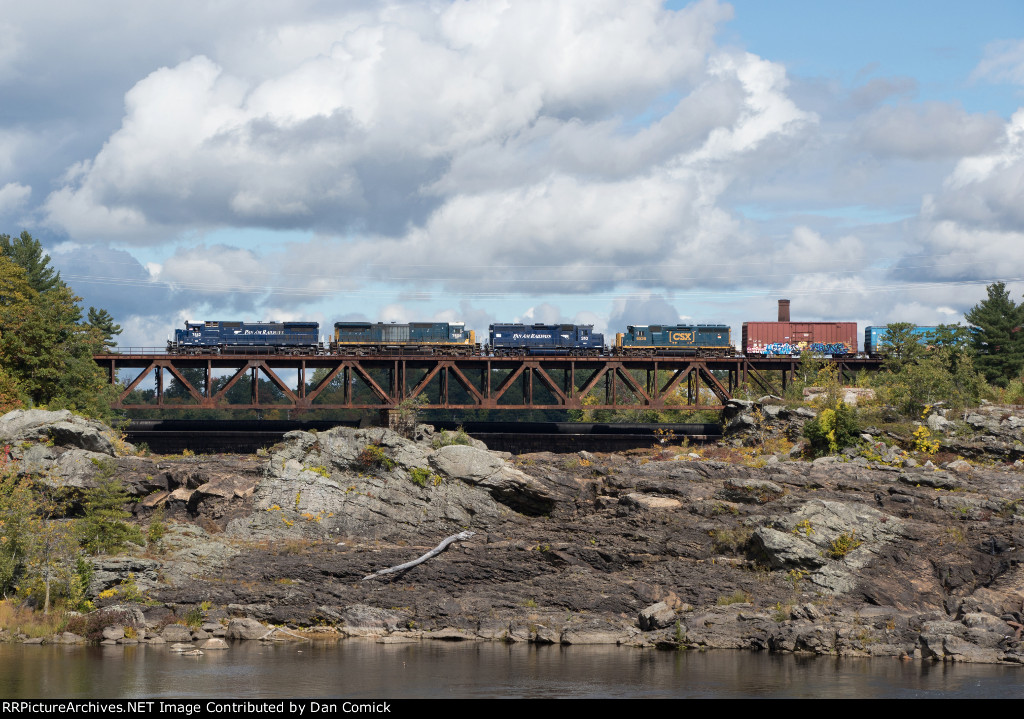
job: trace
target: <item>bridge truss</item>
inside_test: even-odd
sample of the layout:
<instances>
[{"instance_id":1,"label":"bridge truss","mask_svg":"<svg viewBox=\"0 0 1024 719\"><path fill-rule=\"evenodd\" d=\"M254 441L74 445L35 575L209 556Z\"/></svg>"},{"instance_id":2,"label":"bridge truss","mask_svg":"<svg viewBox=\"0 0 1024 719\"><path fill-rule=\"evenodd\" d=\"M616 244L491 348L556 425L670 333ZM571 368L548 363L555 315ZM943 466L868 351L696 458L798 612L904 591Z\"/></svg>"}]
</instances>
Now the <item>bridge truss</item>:
<instances>
[{"instance_id":1,"label":"bridge truss","mask_svg":"<svg viewBox=\"0 0 1024 719\"><path fill-rule=\"evenodd\" d=\"M406 399L416 399L424 409L650 409L719 410L740 386L749 385L766 394L782 395L798 371L799 358L628 358L528 357L516 358L385 355L360 357L332 356L209 355L203 356L127 353L99 355L93 359L109 372L110 382L121 387L115 409L181 409L187 407L214 409L283 409L295 411L347 409L393 409ZM879 361L865 358L833 359L842 377L850 380L857 371L878 369Z\"/></svg>"}]
</instances>

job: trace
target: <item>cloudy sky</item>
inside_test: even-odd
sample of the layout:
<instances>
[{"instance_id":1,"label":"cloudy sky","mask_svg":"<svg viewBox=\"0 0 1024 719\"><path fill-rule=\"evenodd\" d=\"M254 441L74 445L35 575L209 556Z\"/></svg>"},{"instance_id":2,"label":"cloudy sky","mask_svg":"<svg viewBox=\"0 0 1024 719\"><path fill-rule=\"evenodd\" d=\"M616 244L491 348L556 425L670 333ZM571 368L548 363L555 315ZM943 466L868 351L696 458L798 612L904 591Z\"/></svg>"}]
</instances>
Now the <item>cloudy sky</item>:
<instances>
[{"instance_id":1,"label":"cloudy sky","mask_svg":"<svg viewBox=\"0 0 1024 719\"><path fill-rule=\"evenodd\" d=\"M1024 3L1006 2L748 0L663 3L613 0L471 0L467 2L245 1L150 3L127 0L0 2L0 232L36 235L85 304L107 308L124 327L121 346L157 346L186 319L318 320L326 327L339 319L462 321L482 332L491 321L581 321L613 333L626 325L679 320L730 323L774 319L777 297L791 298L794 320L957 322L993 280L1006 280L1018 298L1024 290Z\"/></svg>"}]
</instances>

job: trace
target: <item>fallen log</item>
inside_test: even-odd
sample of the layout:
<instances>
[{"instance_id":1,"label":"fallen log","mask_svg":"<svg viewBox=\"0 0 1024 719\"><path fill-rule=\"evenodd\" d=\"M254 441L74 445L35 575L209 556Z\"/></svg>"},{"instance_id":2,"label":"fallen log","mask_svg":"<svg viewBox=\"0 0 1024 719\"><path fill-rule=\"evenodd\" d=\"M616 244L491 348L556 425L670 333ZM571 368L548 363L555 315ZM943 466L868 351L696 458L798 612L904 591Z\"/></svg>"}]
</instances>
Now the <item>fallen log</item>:
<instances>
[{"instance_id":1,"label":"fallen log","mask_svg":"<svg viewBox=\"0 0 1024 719\"><path fill-rule=\"evenodd\" d=\"M363 581L385 575L399 572L411 568L420 564L437 555L446 549L453 542L466 540L474 536L475 532L469 531L464 531L448 537L444 540L436 547L420 557L409 562L384 569L363 577Z\"/></svg>"}]
</instances>

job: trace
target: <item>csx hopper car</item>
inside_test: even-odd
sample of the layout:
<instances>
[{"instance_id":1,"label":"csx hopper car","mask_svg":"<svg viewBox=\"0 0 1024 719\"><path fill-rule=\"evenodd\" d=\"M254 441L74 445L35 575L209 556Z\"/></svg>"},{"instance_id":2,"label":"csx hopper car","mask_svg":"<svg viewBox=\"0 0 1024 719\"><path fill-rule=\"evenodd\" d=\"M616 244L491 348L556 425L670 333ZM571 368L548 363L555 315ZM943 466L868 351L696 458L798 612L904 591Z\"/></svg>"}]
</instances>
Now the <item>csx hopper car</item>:
<instances>
[{"instance_id":1,"label":"csx hopper car","mask_svg":"<svg viewBox=\"0 0 1024 719\"><path fill-rule=\"evenodd\" d=\"M688 325L679 324L675 325L627 325L627 331L616 335L615 355L637 357L667 356L723 357L735 354L731 339L731 327L719 324L708 324Z\"/></svg>"},{"instance_id":2,"label":"csx hopper car","mask_svg":"<svg viewBox=\"0 0 1024 719\"><path fill-rule=\"evenodd\" d=\"M510 324L491 324L489 330L489 353L499 357L506 356L601 356L604 352L604 334L593 332L593 325L555 324L539 324L529 325L514 323Z\"/></svg>"},{"instance_id":3,"label":"csx hopper car","mask_svg":"<svg viewBox=\"0 0 1024 719\"><path fill-rule=\"evenodd\" d=\"M186 322L185 329L175 329L173 339L168 341L168 352L174 354L257 354L314 355L319 353L322 347L319 337L319 324L315 322L263 322L206 321L202 322Z\"/></svg>"},{"instance_id":4,"label":"csx hopper car","mask_svg":"<svg viewBox=\"0 0 1024 719\"><path fill-rule=\"evenodd\" d=\"M474 356L479 354L480 347L475 338L475 331L466 330L463 323L423 322L404 323L336 322L333 340L330 344L331 354L364 356L382 354L407 354L461 356Z\"/></svg>"}]
</instances>

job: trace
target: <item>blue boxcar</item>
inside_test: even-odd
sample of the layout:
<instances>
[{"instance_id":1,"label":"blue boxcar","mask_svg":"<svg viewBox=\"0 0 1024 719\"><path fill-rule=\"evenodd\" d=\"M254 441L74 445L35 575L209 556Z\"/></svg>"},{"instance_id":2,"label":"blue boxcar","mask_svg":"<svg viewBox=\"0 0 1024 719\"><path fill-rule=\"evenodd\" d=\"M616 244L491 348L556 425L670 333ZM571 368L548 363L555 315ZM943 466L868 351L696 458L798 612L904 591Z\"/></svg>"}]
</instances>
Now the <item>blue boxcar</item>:
<instances>
[{"instance_id":1,"label":"blue boxcar","mask_svg":"<svg viewBox=\"0 0 1024 719\"><path fill-rule=\"evenodd\" d=\"M696 325L667 325L627 326L627 331L616 335L616 354L624 356L690 355L695 356L730 356L735 353L731 340L731 327L719 324L700 324Z\"/></svg>"},{"instance_id":2,"label":"blue boxcar","mask_svg":"<svg viewBox=\"0 0 1024 719\"><path fill-rule=\"evenodd\" d=\"M463 323L427 322L402 323L336 322L331 351L340 354L370 355L375 354L435 354L467 356L477 354L479 349L475 339L475 331L467 331Z\"/></svg>"},{"instance_id":3,"label":"blue boxcar","mask_svg":"<svg viewBox=\"0 0 1024 719\"><path fill-rule=\"evenodd\" d=\"M887 343L885 338L887 331L887 326L867 326L864 332L864 350L867 355L873 356L885 353ZM911 331L921 344L927 344L935 339L936 326L914 326Z\"/></svg>"},{"instance_id":4,"label":"blue boxcar","mask_svg":"<svg viewBox=\"0 0 1024 719\"><path fill-rule=\"evenodd\" d=\"M284 354L315 354L320 350L319 325L314 322L257 322L253 323L233 321L206 321L202 322L186 322L185 329L176 329L172 340L168 341L168 351L174 353L196 354L201 353L261 353Z\"/></svg>"},{"instance_id":5,"label":"blue boxcar","mask_svg":"<svg viewBox=\"0 0 1024 719\"><path fill-rule=\"evenodd\" d=\"M532 325L516 324L492 324L489 331L490 351L494 356L540 355L599 356L604 353L604 334L593 332L593 325L559 324L555 325L537 324Z\"/></svg>"}]
</instances>

